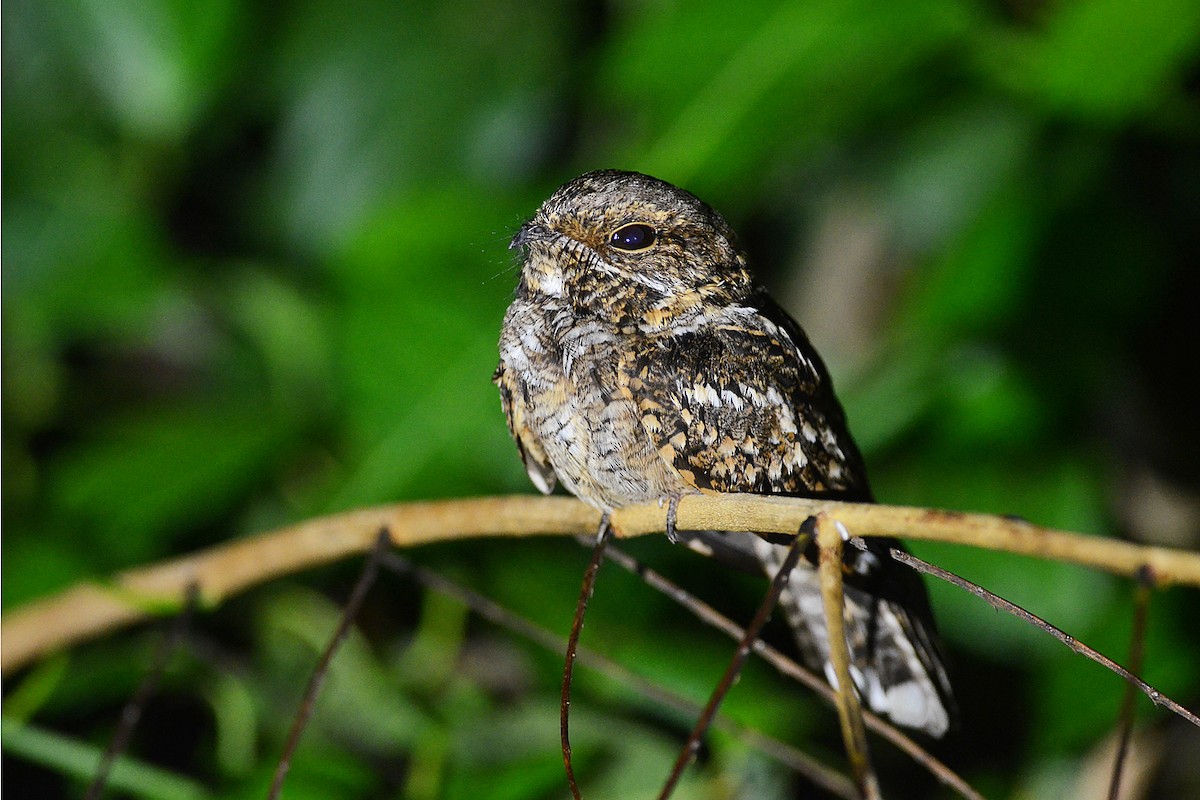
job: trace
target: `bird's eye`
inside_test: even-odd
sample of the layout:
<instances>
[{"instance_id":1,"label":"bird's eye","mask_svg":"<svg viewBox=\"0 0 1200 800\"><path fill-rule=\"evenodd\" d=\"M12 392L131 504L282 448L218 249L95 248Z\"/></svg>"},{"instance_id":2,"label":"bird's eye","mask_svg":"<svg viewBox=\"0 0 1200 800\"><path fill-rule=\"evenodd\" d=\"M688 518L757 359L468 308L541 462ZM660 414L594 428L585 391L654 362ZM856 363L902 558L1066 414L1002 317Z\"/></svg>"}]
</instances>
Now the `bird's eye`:
<instances>
[{"instance_id":1,"label":"bird's eye","mask_svg":"<svg viewBox=\"0 0 1200 800\"><path fill-rule=\"evenodd\" d=\"M612 233L609 240L609 244L618 249L628 251L640 251L648 248L655 242L656 236L654 228L645 224L636 223L623 226Z\"/></svg>"}]
</instances>

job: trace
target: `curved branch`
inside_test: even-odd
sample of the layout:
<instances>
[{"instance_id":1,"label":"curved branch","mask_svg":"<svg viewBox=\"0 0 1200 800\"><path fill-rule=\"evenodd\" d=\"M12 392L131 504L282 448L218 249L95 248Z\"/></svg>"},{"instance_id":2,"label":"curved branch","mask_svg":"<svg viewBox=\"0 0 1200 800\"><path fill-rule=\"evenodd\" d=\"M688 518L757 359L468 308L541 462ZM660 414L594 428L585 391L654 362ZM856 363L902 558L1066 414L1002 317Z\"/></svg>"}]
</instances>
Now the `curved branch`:
<instances>
[{"instance_id":1,"label":"curved branch","mask_svg":"<svg viewBox=\"0 0 1200 800\"><path fill-rule=\"evenodd\" d=\"M106 582L90 581L8 611L0 622L0 669L7 674L40 656L181 607L189 583L200 586L200 604L211 607L257 584L369 550L380 527L388 527L397 548L483 536L574 535L595 531L601 514L571 498L512 496L382 506L324 517L207 549L187 556L121 573ZM943 541L1075 563L1129 576L1147 568L1156 586L1175 584L1200 585L1200 554L1050 530L1011 518L924 509L747 495L715 495L683 497L677 508L678 528L793 533L807 517L822 513L840 521L856 536L886 536ZM614 512L612 521L616 535L626 537L664 531L666 508L653 503Z\"/></svg>"},{"instance_id":2,"label":"curved branch","mask_svg":"<svg viewBox=\"0 0 1200 800\"><path fill-rule=\"evenodd\" d=\"M123 572L105 582L89 581L6 612L0 622L0 636L5 644L0 654L0 669L6 674L45 653L98 637L152 616L169 613L180 605L187 585L194 583L199 587L201 608L215 606L246 589L294 573L369 551L380 528L389 528L394 545L401 548L460 538L577 533L595 529L600 514L573 499L520 496L401 504L364 509L323 517L248 538L236 540L175 559Z\"/></svg>"}]
</instances>

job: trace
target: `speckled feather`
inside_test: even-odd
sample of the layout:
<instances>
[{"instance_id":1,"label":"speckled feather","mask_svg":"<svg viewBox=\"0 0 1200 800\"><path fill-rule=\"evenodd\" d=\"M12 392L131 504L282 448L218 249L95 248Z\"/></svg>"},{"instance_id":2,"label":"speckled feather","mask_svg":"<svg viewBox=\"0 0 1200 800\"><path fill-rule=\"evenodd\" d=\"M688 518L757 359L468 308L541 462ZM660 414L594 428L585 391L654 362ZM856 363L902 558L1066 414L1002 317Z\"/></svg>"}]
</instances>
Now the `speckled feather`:
<instances>
[{"instance_id":1,"label":"speckled feather","mask_svg":"<svg viewBox=\"0 0 1200 800\"><path fill-rule=\"evenodd\" d=\"M600 170L561 186L513 238L525 256L521 280L502 327L497 383L508 424L534 485L548 494L558 482L581 499L602 510L693 492L748 492L871 501L865 470L824 365L798 325L752 280L734 235L721 216L689 193L649 176ZM872 708L899 723L942 735L952 715L949 683L937 652L931 614L920 578L887 556L896 540L852 539L847 551L846 613L856 686ZM780 601L807 662L827 672L828 644L815 574L809 564L799 566ZM692 549L756 561L769 575L782 563L785 547L752 535L693 532L683 537ZM650 241L645 247L622 246L616 231L630 231Z\"/></svg>"},{"instance_id":2,"label":"speckled feather","mask_svg":"<svg viewBox=\"0 0 1200 800\"><path fill-rule=\"evenodd\" d=\"M839 496L867 499L861 460L845 430L841 411L828 389L829 383L806 340L796 341L758 308L767 298L753 295L751 304L729 306L712 312L706 327L670 336L647 337L622 367L622 374L639 406L642 424L665 460L671 463L689 485L699 490Z\"/></svg>"}]
</instances>

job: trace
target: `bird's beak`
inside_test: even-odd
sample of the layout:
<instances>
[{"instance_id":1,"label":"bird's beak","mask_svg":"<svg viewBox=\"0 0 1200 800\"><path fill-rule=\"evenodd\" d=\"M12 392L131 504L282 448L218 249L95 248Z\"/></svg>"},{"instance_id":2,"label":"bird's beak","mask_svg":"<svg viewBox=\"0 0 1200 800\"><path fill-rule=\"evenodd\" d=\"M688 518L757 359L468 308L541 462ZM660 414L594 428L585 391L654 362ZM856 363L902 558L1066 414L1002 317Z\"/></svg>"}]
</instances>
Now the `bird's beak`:
<instances>
[{"instance_id":1,"label":"bird's beak","mask_svg":"<svg viewBox=\"0 0 1200 800\"><path fill-rule=\"evenodd\" d=\"M542 224L530 220L521 226L511 240L509 245L509 249L520 249L526 247L534 241L544 241L552 238L553 232Z\"/></svg>"}]
</instances>

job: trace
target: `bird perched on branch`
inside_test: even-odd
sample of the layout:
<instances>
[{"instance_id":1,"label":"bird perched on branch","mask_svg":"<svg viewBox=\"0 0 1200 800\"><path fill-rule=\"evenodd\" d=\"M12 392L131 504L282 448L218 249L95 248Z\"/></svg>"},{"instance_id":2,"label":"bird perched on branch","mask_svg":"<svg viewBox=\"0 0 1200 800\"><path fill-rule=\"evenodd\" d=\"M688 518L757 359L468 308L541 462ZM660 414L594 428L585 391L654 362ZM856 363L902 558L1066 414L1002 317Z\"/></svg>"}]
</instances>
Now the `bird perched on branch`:
<instances>
[{"instance_id":1,"label":"bird perched on branch","mask_svg":"<svg viewBox=\"0 0 1200 800\"><path fill-rule=\"evenodd\" d=\"M872 500L863 464L822 361L796 322L754 281L733 232L718 213L690 193L644 174L606 170L588 173L561 186L516 233L510 246L523 252L522 277L503 321L495 376L508 424L532 482L546 494L558 484L605 514L623 506L702 492L747 492L868 502ZM952 721L951 689L938 651L928 599L919 576L889 557L896 540L852 538L846 552L845 616L855 685L869 708L897 723L941 737ZM834 682L820 590L810 558L795 569L780 600L805 660ZM760 570L774 575L787 552L786 544L747 533L679 532L692 549L738 561L753 560Z\"/></svg>"}]
</instances>

